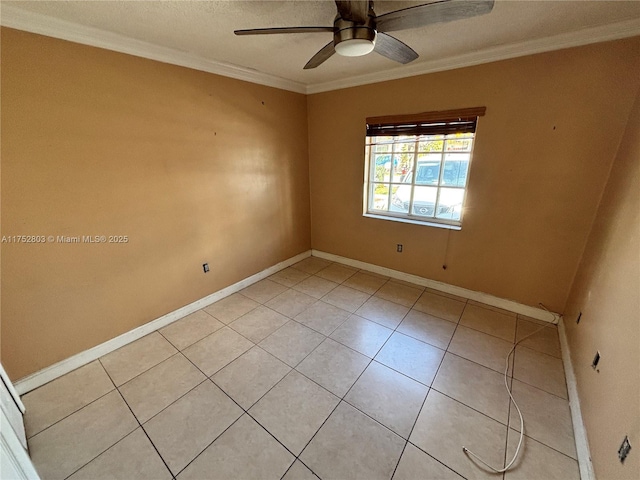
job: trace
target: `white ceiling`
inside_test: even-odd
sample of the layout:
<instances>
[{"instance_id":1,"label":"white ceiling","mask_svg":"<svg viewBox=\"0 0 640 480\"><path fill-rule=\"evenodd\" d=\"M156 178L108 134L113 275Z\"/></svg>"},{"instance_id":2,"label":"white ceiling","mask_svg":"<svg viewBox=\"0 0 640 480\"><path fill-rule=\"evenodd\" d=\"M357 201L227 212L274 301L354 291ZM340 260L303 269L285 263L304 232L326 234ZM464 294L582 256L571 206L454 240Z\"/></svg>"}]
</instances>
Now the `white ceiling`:
<instances>
[{"instance_id":1,"label":"white ceiling","mask_svg":"<svg viewBox=\"0 0 640 480\"><path fill-rule=\"evenodd\" d=\"M611 39L640 35L640 0L609 1L591 0L497 0L491 14L464 20L397 32L392 34L413 48L421 57L405 67L373 53L364 57L347 58L336 55L314 70L302 70L307 60L333 38L330 33L238 37L233 34L234 29L282 26L332 25L336 10L334 1L191 1L3 1L0 19L3 25L103 47L301 92L313 92L401 77ZM430 2L377 0L374 8L378 15L398 9Z\"/></svg>"}]
</instances>

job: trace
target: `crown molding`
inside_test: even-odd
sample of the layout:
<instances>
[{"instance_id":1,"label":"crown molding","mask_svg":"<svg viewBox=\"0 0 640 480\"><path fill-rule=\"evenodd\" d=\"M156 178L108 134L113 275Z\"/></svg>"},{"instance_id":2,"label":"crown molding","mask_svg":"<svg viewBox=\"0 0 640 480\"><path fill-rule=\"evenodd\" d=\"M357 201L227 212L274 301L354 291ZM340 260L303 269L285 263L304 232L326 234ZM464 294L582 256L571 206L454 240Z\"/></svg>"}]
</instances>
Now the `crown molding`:
<instances>
[{"instance_id":1,"label":"crown molding","mask_svg":"<svg viewBox=\"0 0 640 480\"><path fill-rule=\"evenodd\" d=\"M306 93L306 88L304 84L231 64L210 60L177 50L152 44L121 35L90 27L23 10L15 7L3 4L1 8L0 22L2 26L114 51L215 74L249 82L299 93Z\"/></svg>"},{"instance_id":2,"label":"crown molding","mask_svg":"<svg viewBox=\"0 0 640 480\"><path fill-rule=\"evenodd\" d=\"M636 36L640 35L640 18L612 24L584 29L576 31L524 42L475 51L461 55L438 60L429 61L407 66L398 67L392 70L357 76L346 79L310 85L306 87L306 93L311 94L324 92L403 78L466 67L535 54L596 43Z\"/></svg>"},{"instance_id":3,"label":"crown molding","mask_svg":"<svg viewBox=\"0 0 640 480\"><path fill-rule=\"evenodd\" d=\"M640 35L640 18L607 25L589 28L544 38L469 52L465 54L438 60L428 61L374 73L356 76L345 79L308 85L236 65L210 60L177 50L156 45L117 34L35 13L4 4L1 8L0 25L7 27L119 52L228 77L303 94L313 94L449 70L551 51L614 40Z\"/></svg>"}]
</instances>

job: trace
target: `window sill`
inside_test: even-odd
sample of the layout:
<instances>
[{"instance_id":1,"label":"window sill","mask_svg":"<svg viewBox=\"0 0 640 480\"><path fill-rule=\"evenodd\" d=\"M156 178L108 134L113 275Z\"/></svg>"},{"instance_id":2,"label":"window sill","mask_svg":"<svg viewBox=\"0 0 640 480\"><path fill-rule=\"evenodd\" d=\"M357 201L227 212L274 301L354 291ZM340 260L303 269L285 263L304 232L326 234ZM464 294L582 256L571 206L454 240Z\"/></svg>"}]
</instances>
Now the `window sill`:
<instances>
[{"instance_id":1,"label":"window sill","mask_svg":"<svg viewBox=\"0 0 640 480\"><path fill-rule=\"evenodd\" d=\"M375 219L392 221L417 225L424 226L440 228L444 229L460 231L462 227L459 225L454 225L442 223L424 221L420 221L414 220L407 218L391 216L381 215L369 213L364 213L362 216Z\"/></svg>"}]
</instances>

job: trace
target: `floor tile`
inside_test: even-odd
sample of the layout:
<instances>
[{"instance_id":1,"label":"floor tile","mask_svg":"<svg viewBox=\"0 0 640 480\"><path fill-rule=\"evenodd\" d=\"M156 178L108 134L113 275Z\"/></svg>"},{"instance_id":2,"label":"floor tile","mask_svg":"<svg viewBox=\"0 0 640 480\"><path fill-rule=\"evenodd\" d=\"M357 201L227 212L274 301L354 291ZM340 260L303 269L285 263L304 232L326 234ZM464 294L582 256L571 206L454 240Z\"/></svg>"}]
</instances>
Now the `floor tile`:
<instances>
[{"instance_id":1,"label":"floor tile","mask_svg":"<svg viewBox=\"0 0 640 480\"><path fill-rule=\"evenodd\" d=\"M414 307L416 310L453 322L458 322L463 312L466 303L462 301L456 300L449 297L434 293L430 291L425 291L418 300Z\"/></svg>"},{"instance_id":2,"label":"floor tile","mask_svg":"<svg viewBox=\"0 0 640 480\"><path fill-rule=\"evenodd\" d=\"M253 343L228 327L225 327L208 336L184 350L183 354L208 376L212 375L252 347Z\"/></svg>"},{"instance_id":3,"label":"floor tile","mask_svg":"<svg viewBox=\"0 0 640 480\"><path fill-rule=\"evenodd\" d=\"M318 257L310 256L295 264L293 267L309 274L314 274L330 265L332 262Z\"/></svg>"},{"instance_id":4,"label":"floor tile","mask_svg":"<svg viewBox=\"0 0 640 480\"><path fill-rule=\"evenodd\" d=\"M382 286L375 294L375 296L403 305L406 307L411 308L422 293L423 289L418 287L414 287L398 282L391 280Z\"/></svg>"},{"instance_id":5,"label":"floor tile","mask_svg":"<svg viewBox=\"0 0 640 480\"><path fill-rule=\"evenodd\" d=\"M138 424L120 395L117 391L113 391L88 405L28 440L31 458L41 478L49 480L64 479L131 432L137 428Z\"/></svg>"},{"instance_id":6,"label":"floor tile","mask_svg":"<svg viewBox=\"0 0 640 480\"><path fill-rule=\"evenodd\" d=\"M336 395L342 398L364 370L370 361L367 357L348 348L330 339L327 339L296 367L298 371Z\"/></svg>"},{"instance_id":7,"label":"floor tile","mask_svg":"<svg viewBox=\"0 0 640 480\"><path fill-rule=\"evenodd\" d=\"M292 371L288 375L253 406L249 412L253 417L295 455L299 455L309 441L338 404L340 399L296 371Z\"/></svg>"},{"instance_id":8,"label":"floor tile","mask_svg":"<svg viewBox=\"0 0 640 480\"><path fill-rule=\"evenodd\" d=\"M158 364L178 352L164 337L157 332L149 334L102 357L100 360L103 366L117 387L121 385L143 372Z\"/></svg>"},{"instance_id":9,"label":"floor tile","mask_svg":"<svg viewBox=\"0 0 640 480\"><path fill-rule=\"evenodd\" d=\"M322 478L351 479L390 479L406 442L403 439L343 401L332 414L299 458Z\"/></svg>"},{"instance_id":10,"label":"floor tile","mask_svg":"<svg viewBox=\"0 0 640 480\"><path fill-rule=\"evenodd\" d=\"M365 301L370 297L368 294L340 285L331 291L322 298L323 301L353 313L364 304Z\"/></svg>"},{"instance_id":11,"label":"floor tile","mask_svg":"<svg viewBox=\"0 0 640 480\"><path fill-rule=\"evenodd\" d=\"M523 382L563 398L568 399L567 389L563 364L561 359L523 347L517 346L515 352L513 377Z\"/></svg>"},{"instance_id":12,"label":"floor tile","mask_svg":"<svg viewBox=\"0 0 640 480\"><path fill-rule=\"evenodd\" d=\"M264 306L260 306L229 324L229 327L236 331L254 343L258 343L289 321L289 318L271 309Z\"/></svg>"},{"instance_id":13,"label":"floor tile","mask_svg":"<svg viewBox=\"0 0 640 480\"><path fill-rule=\"evenodd\" d=\"M374 361L366 369L345 397L346 401L368 415L389 428L404 438L408 438L428 391L427 387L381 364Z\"/></svg>"},{"instance_id":14,"label":"floor tile","mask_svg":"<svg viewBox=\"0 0 640 480\"><path fill-rule=\"evenodd\" d=\"M505 387L503 375L480 365L447 352L432 386L436 390L506 425L508 424L509 408L509 397Z\"/></svg>"},{"instance_id":15,"label":"floor tile","mask_svg":"<svg viewBox=\"0 0 640 480\"><path fill-rule=\"evenodd\" d=\"M442 360L445 352L437 348L402 334L396 332L391 337L375 358L375 360L426 385L430 385Z\"/></svg>"},{"instance_id":16,"label":"floor tile","mask_svg":"<svg viewBox=\"0 0 640 480\"><path fill-rule=\"evenodd\" d=\"M228 324L232 322L241 316L249 312L260 305L259 303L239 293L235 293L203 309L207 312L223 323Z\"/></svg>"},{"instance_id":17,"label":"floor tile","mask_svg":"<svg viewBox=\"0 0 640 480\"><path fill-rule=\"evenodd\" d=\"M277 480L281 478L296 458L288 451L251 418L245 414L176 477L180 480L198 479L219 480L240 479L247 480Z\"/></svg>"},{"instance_id":18,"label":"floor tile","mask_svg":"<svg viewBox=\"0 0 640 480\"><path fill-rule=\"evenodd\" d=\"M374 296L368 299L356 312L356 314L367 319L393 329L397 327L408 312L409 308L399 304Z\"/></svg>"},{"instance_id":19,"label":"floor tile","mask_svg":"<svg viewBox=\"0 0 640 480\"><path fill-rule=\"evenodd\" d=\"M315 276L311 276L293 287L294 290L304 293L317 299L321 298L339 285L337 283Z\"/></svg>"},{"instance_id":20,"label":"floor tile","mask_svg":"<svg viewBox=\"0 0 640 480\"><path fill-rule=\"evenodd\" d=\"M253 348L235 360L212 377L213 381L244 409L248 409L285 376L291 369L290 367L265 351L258 347Z\"/></svg>"},{"instance_id":21,"label":"floor tile","mask_svg":"<svg viewBox=\"0 0 640 480\"><path fill-rule=\"evenodd\" d=\"M367 356L373 358L394 331L374 322L365 319L356 315L352 315L339 327L331 334L330 338Z\"/></svg>"},{"instance_id":22,"label":"floor tile","mask_svg":"<svg viewBox=\"0 0 640 480\"><path fill-rule=\"evenodd\" d=\"M410 443L408 443L404 451L392 480L415 480L419 479L440 480L462 480L463 478L445 466Z\"/></svg>"},{"instance_id":23,"label":"floor tile","mask_svg":"<svg viewBox=\"0 0 640 480\"><path fill-rule=\"evenodd\" d=\"M375 293L381 286L385 284L388 279L388 277L375 276L365 272L360 271L349 278L343 283L344 285L371 295Z\"/></svg>"},{"instance_id":24,"label":"floor tile","mask_svg":"<svg viewBox=\"0 0 640 480\"><path fill-rule=\"evenodd\" d=\"M298 291L290 289L277 296L265 304L268 307L282 314L292 318L299 314L311 305L316 302L315 298Z\"/></svg>"},{"instance_id":25,"label":"floor tile","mask_svg":"<svg viewBox=\"0 0 640 480\"><path fill-rule=\"evenodd\" d=\"M472 304L467 304L460 319L460 325L498 337L511 343L515 342L515 333L516 321L515 314L508 315L486 308Z\"/></svg>"},{"instance_id":26,"label":"floor tile","mask_svg":"<svg viewBox=\"0 0 640 480\"><path fill-rule=\"evenodd\" d=\"M264 279L253 284L240 291L241 294L259 303L263 304L283 292L288 288L278 283L268 279Z\"/></svg>"},{"instance_id":27,"label":"floor tile","mask_svg":"<svg viewBox=\"0 0 640 480\"><path fill-rule=\"evenodd\" d=\"M526 435L575 459L577 458L570 410L568 401L514 379L512 389L513 395L520 408L525 420L525 431ZM519 431L520 427L519 417L516 410L512 407L509 426Z\"/></svg>"},{"instance_id":28,"label":"floor tile","mask_svg":"<svg viewBox=\"0 0 640 480\"><path fill-rule=\"evenodd\" d=\"M561 351L557 327L554 325L546 323L545 324L537 324L519 317L517 321L516 341L521 341L524 337L531 336L522 341L519 345L550 355L561 358ZM545 325L545 328L540 328Z\"/></svg>"},{"instance_id":29,"label":"floor tile","mask_svg":"<svg viewBox=\"0 0 640 480\"><path fill-rule=\"evenodd\" d=\"M412 309L406 316L400 325L398 326L397 331L442 349L447 349L456 328L456 324L452 322Z\"/></svg>"},{"instance_id":30,"label":"floor tile","mask_svg":"<svg viewBox=\"0 0 640 480\"><path fill-rule=\"evenodd\" d=\"M207 377L181 354L177 354L120 387L120 392L135 415L142 424L166 407L200 383Z\"/></svg>"},{"instance_id":31,"label":"floor tile","mask_svg":"<svg viewBox=\"0 0 640 480\"><path fill-rule=\"evenodd\" d=\"M465 446L481 457L488 463L497 468L503 468L507 427L472 409L431 389L428 395L410 438L410 442L414 444L467 479L495 479L496 475L487 471L485 467L479 468L471 458L461 450Z\"/></svg>"},{"instance_id":32,"label":"floor tile","mask_svg":"<svg viewBox=\"0 0 640 480\"><path fill-rule=\"evenodd\" d=\"M291 287L300 282L304 280L310 276L309 274L294 268L288 267L270 276L269 279L276 282L281 284L287 287Z\"/></svg>"},{"instance_id":33,"label":"floor tile","mask_svg":"<svg viewBox=\"0 0 640 480\"><path fill-rule=\"evenodd\" d=\"M133 478L143 480L171 480L172 476L142 429L138 428L130 434L83 467L70 477L69 480L93 480L122 479Z\"/></svg>"},{"instance_id":34,"label":"floor tile","mask_svg":"<svg viewBox=\"0 0 640 480\"><path fill-rule=\"evenodd\" d=\"M334 263L329 266L321 270L316 273L317 276L336 283L341 283L351 277L358 272L358 269L336 263Z\"/></svg>"},{"instance_id":35,"label":"floor tile","mask_svg":"<svg viewBox=\"0 0 640 480\"><path fill-rule=\"evenodd\" d=\"M580 473L577 461L550 448L530 438L525 435L520 452L511 469L505 473L505 480L527 480L534 479L557 480L580 480ZM507 454L507 461L511 460L517 447L520 435L517 431L509 428Z\"/></svg>"},{"instance_id":36,"label":"floor tile","mask_svg":"<svg viewBox=\"0 0 640 480\"><path fill-rule=\"evenodd\" d=\"M283 480L319 480L303 463L298 460L297 459L290 468L282 479Z\"/></svg>"},{"instance_id":37,"label":"floor tile","mask_svg":"<svg viewBox=\"0 0 640 480\"><path fill-rule=\"evenodd\" d=\"M177 321L160 330L161 334L179 350L181 350L198 341L221 328L225 325L209 314L200 310Z\"/></svg>"},{"instance_id":38,"label":"floor tile","mask_svg":"<svg viewBox=\"0 0 640 480\"><path fill-rule=\"evenodd\" d=\"M513 346L513 344L493 336L462 326L458 326L449 346L448 351L492 369L500 373L504 373L506 357ZM510 359L510 368L511 368L513 356Z\"/></svg>"},{"instance_id":39,"label":"floor tile","mask_svg":"<svg viewBox=\"0 0 640 480\"><path fill-rule=\"evenodd\" d=\"M297 322L292 320L277 330L259 344L262 348L290 366L294 367L299 363L321 343L327 337Z\"/></svg>"},{"instance_id":40,"label":"floor tile","mask_svg":"<svg viewBox=\"0 0 640 480\"><path fill-rule=\"evenodd\" d=\"M301 313L296 316L295 320L325 335L329 335L349 317L350 313L333 305L328 304L322 301L318 301Z\"/></svg>"},{"instance_id":41,"label":"floor tile","mask_svg":"<svg viewBox=\"0 0 640 480\"><path fill-rule=\"evenodd\" d=\"M26 433L27 437L31 437L107 393L115 388L100 362L96 360L40 387L22 396L22 400L26 408L26 414L24 418Z\"/></svg>"},{"instance_id":42,"label":"floor tile","mask_svg":"<svg viewBox=\"0 0 640 480\"><path fill-rule=\"evenodd\" d=\"M244 413L226 394L211 382L207 380L201 384L144 424L144 428L174 475L176 475Z\"/></svg>"}]
</instances>

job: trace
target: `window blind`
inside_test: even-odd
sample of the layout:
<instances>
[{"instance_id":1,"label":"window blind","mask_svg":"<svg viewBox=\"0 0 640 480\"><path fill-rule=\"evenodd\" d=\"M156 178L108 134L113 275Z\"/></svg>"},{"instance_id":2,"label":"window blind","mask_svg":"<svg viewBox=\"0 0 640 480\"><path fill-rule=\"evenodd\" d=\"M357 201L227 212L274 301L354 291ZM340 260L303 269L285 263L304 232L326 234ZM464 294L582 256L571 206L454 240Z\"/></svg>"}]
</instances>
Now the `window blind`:
<instances>
[{"instance_id":1,"label":"window blind","mask_svg":"<svg viewBox=\"0 0 640 480\"><path fill-rule=\"evenodd\" d=\"M486 107L478 107L463 109L422 113L407 115L401 115L370 117L366 119L366 136L424 135L436 135L458 133L474 133L476 129L477 117L485 115Z\"/></svg>"}]
</instances>

